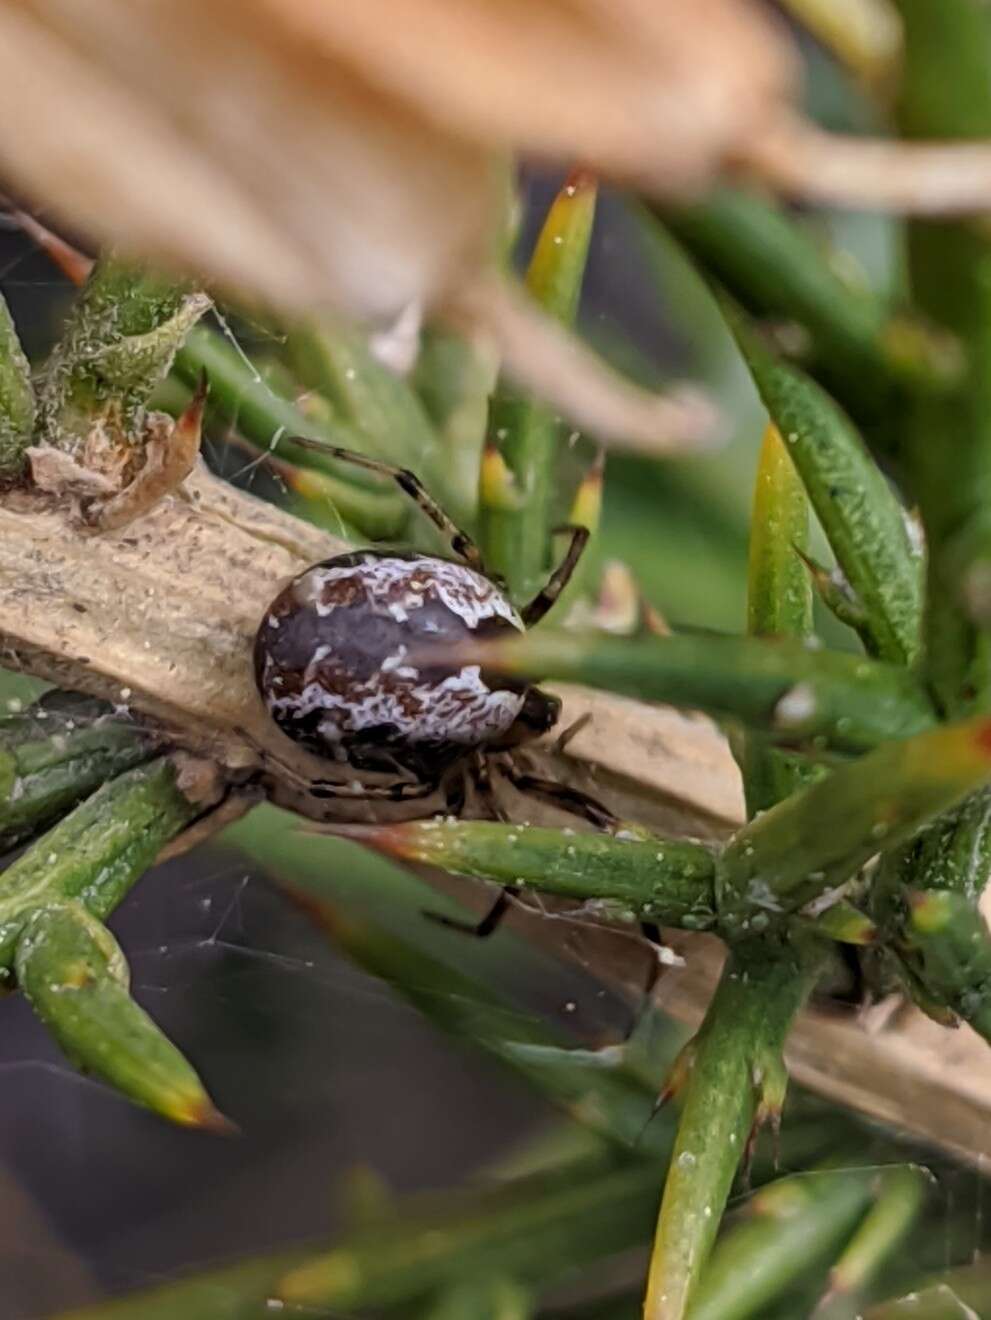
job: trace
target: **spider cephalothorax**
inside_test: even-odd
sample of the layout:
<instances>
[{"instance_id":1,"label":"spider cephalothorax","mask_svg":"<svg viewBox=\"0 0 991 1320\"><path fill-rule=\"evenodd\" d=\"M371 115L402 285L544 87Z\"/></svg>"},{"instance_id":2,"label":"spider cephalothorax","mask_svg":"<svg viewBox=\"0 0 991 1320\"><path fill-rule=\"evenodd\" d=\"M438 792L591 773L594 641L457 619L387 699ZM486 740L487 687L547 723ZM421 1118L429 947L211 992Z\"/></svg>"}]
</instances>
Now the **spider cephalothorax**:
<instances>
[{"instance_id":1,"label":"spider cephalothorax","mask_svg":"<svg viewBox=\"0 0 991 1320\"><path fill-rule=\"evenodd\" d=\"M366 550L340 555L306 569L283 589L266 611L255 638L254 664L257 687L270 714L286 734L323 758L356 771L399 775L394 794L379 785L360 793L361 785L312 785L317 795L417 797L440 785L448 770L481 750L505 750L540 735L555 725L561 707L557 699L528 684L486 673L478 664L444 657L471 642L507 632L520 632L545 615L567 581L588 535L575 528L569 553L539 595L518 613L500 587L485 574L477 548L429 497L413 474L317 441L301 439L296 442L391 476L445 535L456 560L416 553Z\"/></svg>"}]
</instances>

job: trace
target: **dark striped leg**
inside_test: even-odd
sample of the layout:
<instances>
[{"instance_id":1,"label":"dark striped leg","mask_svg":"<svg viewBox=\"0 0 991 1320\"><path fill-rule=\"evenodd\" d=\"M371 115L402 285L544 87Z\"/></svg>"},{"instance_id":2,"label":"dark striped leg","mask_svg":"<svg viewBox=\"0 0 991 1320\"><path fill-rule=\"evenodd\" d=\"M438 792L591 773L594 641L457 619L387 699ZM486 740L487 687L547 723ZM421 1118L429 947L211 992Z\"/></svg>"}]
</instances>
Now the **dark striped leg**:
<instances>
[{"instance_id":1,"label":"dark striped leg","mask_svg":"<svg viewBox=\"0 0 991 1320\"><path fill-rule=\"evenodd\" d=\"M426 490L418 477L413 472L311 437L294 436L289 438L294 444L382 475L396 482L402 491L410 497L447 540L453 553L465 563L481 573L485 572L480 551L468 534L458 527Z\"/></svg>"},{"instance_id":2,"label":"dark striped leg","mask_svg":"<svg viewBox=\"0 0 991 1320\"><path fill-rule=\"evenodd\" d=\"M620 826L621 822L609 809L590 795L566 785L521 771L511 764L500 763L500 771L519 791L544 801L562 810L583 818L598 829L611 832Z\"/></svg>"},{"instance_id":3,"label":"dark striped leg","mask_svg":"<svg viewBox=\"0 0 991 1320\"><path fill-rule=\"evenodd\" d=\"M572 530L572 539L563 559L553 572L545 587L521 610L521 617L526 629L534 626L549 612L570 580L589 538L589 530L584 527L576 527Z\"/></svg>"},{"instance_id":4,"label":"dark striped leg","mask_svg":"<svg viewBox=\"0 0 991 1320\"><path fill-rule=\"evenodd\" d=\"M450 929L475 938L487 938L495 932L511 908L513 899L520 892L515 886L508 886L502 889L490 908L476 923L452 917L445 914L429 911L423 913L427 918ZM505 814L494 796L488 764L483 754L479 754L472 769L472 779L480 797L485 801L495 820L505 820ZM465 777L460 775L461 789L461 805L463 806ZM449 814L460 815L460 811L452 810L448 801Z\"/></svg>"},{"instance_id":5,"label":"dark striped leg","mask_svg":"<svg viewBox=\"0 0 991 1320\"><path fill-rule=\"evenodd\" d=\"M511 908L513 899L520 892L515 886L507 886L502 889L490 908L481 919L475 923L432 911L424 911L423 915L430 920L465 935L475 938L486 938L494 934Z\"/></svg>"}]
</instances>

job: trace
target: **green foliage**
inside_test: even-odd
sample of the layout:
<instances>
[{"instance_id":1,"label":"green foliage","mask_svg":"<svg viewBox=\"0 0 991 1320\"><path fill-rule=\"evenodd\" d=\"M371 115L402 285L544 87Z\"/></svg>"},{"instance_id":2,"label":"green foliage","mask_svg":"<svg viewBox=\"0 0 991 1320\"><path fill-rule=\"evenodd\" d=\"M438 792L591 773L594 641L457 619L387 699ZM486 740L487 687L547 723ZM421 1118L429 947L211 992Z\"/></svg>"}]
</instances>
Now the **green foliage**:
<instances>
[{"instance_id":1,"label":"green foliage","mask_svg":"<svg viewBox=\"0 0 991 1320\"><path fill-rule=\"evenodd\" d=\"M330 323L293 327L287 340L288 360L302 386L313 391L330 406L331 415L356 433L357 445L344 439L335 442L403 467L415 461L417 474L429 489L437 489L442 484L446 454L422 403L391 370L375 360L365 336L359 331ZM457 506L451 510L459 517L474 511Z\"/></svg>"},{"instance_id":2,"label":"green foliage","mask_svg":"<svg viewBox=\"0 0 991 1320\"><path fill-rule=\"evenodd\" d=\"M36 907L77 898L95 917L106 919L148 867L164 844L196 817L196 808L177 787L175 770L169 759L162 758L107 781L8 867L0 877L0 977L8 977L27 916Z\"/></svg>"},{"instance_id":3,"label":"green foliage","mask_svg":"<svg viewBox=\"0 0 991 1320\"><path fill-rule=\"evenodd\" d=\"M0 976L17 984L73 1063L110 1083L132 1099L183 1125L217 1126L221 1123L194 1071L128 993L128 964L103 923L152 863L160 849L196 817L197 809L177 787L175 766L163 757L106 779L129 762L148 760L149 740L132 731L105 730L105 746L98 753L93 747L93 703L79 703L63 697L42 703L43 716L67 708L85 717L78 729L50 734L47 747L35 732L32 742L25 739L25 721L13 720L6 749L15 765L18 755L36 770L25 807L17 796L17 778L9 778L5 789L20 834L40 828L53 812L82 796L86 799L6 869L0 877ZM106 781L87 798L95 775Z\"/></svg>"},{"instance_id":4,"label":"green foliage","mask_svg":"<svg viewBox=\"0 0 991 1320\"><path fill-rule=\"evenodd\" d=\"M768 1120L778 1124L787 1084L782 1056L783 1042L792 1020L814 981L817 964L802 951L773 952L761 945L739 946L729 959L701 1027L674 1068L669 1086L682 1103L682 1112L665 1186L647 1285L646 1315L682 1314L687 1307L715 1238L732 1183L755 1126Z\"/></svg>"},{"instance_id":5,"label":"green foliage","mask_svg":"<svg viewBox=\"0 0 991 1320\"><path fill-rule=\"evenodd\" d=\"M748 572L747 629L752 636L807 638L812 634L813 619L811 582L805 568L809 537L809 507L807 494L778 429L771 423L766 430L760 456L754 495ZM773 747L767 738L751 730L743 740L741 764L748 816L764 810L818 773L818 767Z\"/></svg>"},{"instance_id":6,"label":"green foliage","mask_svg":"<svg viewBox=\"0 0 991 1320\"><path fill-rule=\"evenodd\" d=\"M626 914L664 925L704 929L714 924L715 862L710 850L701 845L675 840L660 841L635 828L624 830L622 839L606 834L572 834L548 828L461 821L427 821L388 826L351 827L349 835L401 860L428 864L455 873L582 900L595 899L617 916Z\"/></svg>"},{"instance_id":7,"label":"green foliage","mask_svg":"<svg viewBox=\"0 0 991 1320\"><path fill-rule=\"evenodd\" d=\"M152 738L132 721L116 714L108 704L75 694L54 691L29 707L0 721L0 845L6 849L20 843L60 817L108 779L153 757L155 744Z\"/></svg>"},{"instance_id":8,"label":"green foliage","mask_svg":"<svg viewBox=\"0 0 991 1320\"><path fill-rule=\"evenodd\" d=\"M838 564L862 616L861 635L870 654L901 665L912 665L919 651L922 602L922 567L919 554L913 550L903 508L851 423L820 386L793 365L777 361L762 349L745 327L738 324L738 334L761 398L784 440Z\"/></svg>"},{"instance_id":9,"label":"green foliage","mask_svg":"<svg viewBox=\"0 0 991 1320\"><path fill-rule=\"evenodd\" d=\"M480 494L481 529L491 570L505 578L512 599L521 602L537 594L549 571L560 422L534 399L517 397L502 386L493 396L490 411L488 442L493 454L483 467ZM595 212L597 188L593 177L580 171L570 176L555 200L539 236L527 272L527 284L532 295L556 319L567 325L575 320Z\"/></svg>"},{"instance_id":10,"label":"green foliage","mask_svg":"<svg viewBox=\"0 0 991 1320\"><path fill-rule=\"evenodd\" d=\"M290 838L259 812L233 835L354 961L390 985L435 1025L509 1069L586 1131L593 1155L438 1207L379 1217L331 1246L243 1264L90 1312L94 1317L253 1316L268 1308L404 1308L400 1314L524 1317L540 1313L544 1289L612 1252L645 1244L664 1181L648 1284L647 1320L723 1320L816 1305L821 1316L901 1313L862 1304L925 1206L925 1179L911 1166L830 1168L775 1182L719 1237L731 1191L765 1121L777 1126L786 1094L786 1035L840 942L874 945L865 969L885 989L893 976L939 1022L967 1021L991 1041L991 938L978 907L991 859L991 239L984 221L894 223L907 257L898 299L880 294L823 244L816 224L741 186L648 219L665 270L675 269L700 320L739 347L735 396L768 412L750 528L745 636L676 628L671 636L553 628L481 644L454 658L523 680L556 678L706 713L729 726L743 771L748 820L722 848L655 836L634 821L597 833L471 819L353 827L353 838L401 860L575 901L597 916L713 931L729 947L724 972L697 1034L676 1053L670 1030L645 1068L633 1052L589 1052L491 986L510 964L487 950L451 958L449 937L414 918L437 897L367 859L359 873L341 841ZM32 439L75 452L102 426L138 445L146 410L161 397L180 409L205 371L213 437L229 432L285 483L291 508L352 536L436 547L435 538L388 482L293 440L322 439L415 470L438 500L478 533L485 560L516 601L534 596L552 571L555 527L579 490L572 518L597 529L601 470L561 441L559 423L539 401L512 394L480 347L432 326L409 378L386 369L363 330L323 322L288 326L263 375L224 331L197 325L205 298L107 257L97 264L34 391L5 308L0 304L0 476L17 477ZM128 995L124 957L102 924L165 843L197 816L149 734L61 696L0 724L0 840L11 846L58 822L0 877L0 964L73 1059L135 1100L181 1123L218 1122L195 1073ZM991 136L991 15L975 0L900 0L907 56L894 114L904 136ZM723 587L741 573L737 454L715 476L621 459L614 469L636 516L601 535L603 546L667 545L660 570L649 550L631 567L649 579L682 574L680 601L700 595L688 535L700 525ZM528 265L529 291L563 325L575 322L596 206L595 183L577 173L554 201ZM804 1162L835 1152L837 1133L799 1122L793 1130ZM540 956L514 943L511 976L523 980ZM679 1108L653 1117L658 1075L671 1064L662 1094ZM832 615L817 635L813 593ZM974 1295L987 1296L987 1279L969 1275Z\"/></svg>"},{"instance_id":11,"label":"green foliage","mask_svg":"<svg viewBox=\"0 0 991 1320\"><path fill-rule=\"evenodd\" d=\"M477 650L490 665L510 674L581 682L636 697L704 711L720 719L734 718L778 741L811 749L863 752L887 740L909 736L928 727L935 714L925 690L910 672L895 666L848 654L809 647L803 641L684 633L661 637L614 638L600 633L574 634L536 631L522 639L496 642Z\"/></svg>"},{"instance_id":12,"label":"green foliage","mask_svg":"<svg viewBox=\"0 0 991 1320\"><path fill-rule=\"evenodd\" d=\"M28 909L16 947L15 971L18 987L71 1061L83 1071L102 1079L125 1095L176 1123L199 1127L224 1127L193 1069L130 995L128 970L124 956L112 935L82 902L71 900Z\"/></svg>"},{"instance_id":13,"label":"green foliage","mask_svg":"<svg viewBox=\"0 0 991 1320\"><path fill-rule=\"evenodd\" d=\"M24 466L24 450L30 442L35 422L36 402L30 378L30 371L5 300L0 296L0 476L7 478L19 476Z\"/></svg>"},{"instance_id":14,"label":"green foliage","mask_svg":"<svg viewBox=\"0 0 991 1320\"><path fill-rule=\"evenodd\" d=\"M175 361L176 374L192 389L205 371L209 382L208 415L212 422L235 424L242 439L260 455L271 454L303 469L313 468L328 480L324 491L340 514L370 536L385 537L400 533L408 517L408 507L382 480L291 443L294 435L302 435L361 450L361 436L333 413L308 415L264 380L236 346L205 327L197 327L187 338Z\"/></svg>"},{"instance_id":15,"label":"green foliage","mask_svg":"<svg viewBox=\"0 0 991 1320\"><path fill-rule=\"evenodd\" d=\"M75 450L83 445L97 421L133 442L140 442L145 411L152 392L168 373L176 353L192 327L211 304L204 294L149 273L134 265L109 257L99 260L70 313L64 332L40 375L38 426L40 441L60 449Z\"/></svg>"},{"instance_id":16,"label":"green foliage","mask_svg":"<svg viewBox=\"0 0 991 1320\"><path fill-rule=\"evenodd\" d=\"M869 1170L824 1172L781 1180L754 1197L747 1220L729 1231L713 1255L703 1282L694 1297L691 1312L693 1320L737 1320L762 1313L791 1284L834 1255L863 1214L870 1198L873 1173ZM864 1220L861 1231L867 1230L871 1212Z\"/></svg>"}]
</instances>

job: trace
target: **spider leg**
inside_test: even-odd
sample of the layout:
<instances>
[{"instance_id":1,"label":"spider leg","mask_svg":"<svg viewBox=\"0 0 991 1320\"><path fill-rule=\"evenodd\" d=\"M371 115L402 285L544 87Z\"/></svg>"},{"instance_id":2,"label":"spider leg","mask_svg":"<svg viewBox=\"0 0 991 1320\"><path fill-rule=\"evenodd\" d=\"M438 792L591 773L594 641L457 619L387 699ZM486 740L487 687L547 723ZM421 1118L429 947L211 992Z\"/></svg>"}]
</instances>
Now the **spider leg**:
<instances>
[{"instance_id":1,"label":"spider leg","mask_svg":"<svg viewBox=\"0 0 991 1320\"><path fill-rule=\"evenodd\" d=\"M554 743L553 750L558 755L564 754L572 739L592 722L593 716L590 711L586 711L569 725L559 734Z\"/></svg>"},{"instance_id":2,"label":"spider leg","mask_svg":"<svg viewBox=\"0 0 991 1320\"><path fill-rule=\"evenodd\" d=\"M665 947L658 924L652 921L640 921L639 926L641 935L648 946L651 955L645 979L641 991L639 1004L634 1012L624 1040L629 1041L645 1018L650 1009L653 995L661 975L661 961L658 952Z\"/></svg>"},{"instance_id":3,"label":"spider leg","mask_svg":"<svg viewBox=\"0 0 991 1320\"><path fill-rule=\"evenodd\" d=\"M374 801L403 802L416 800L430 796L439 790L440 785L434 781L412 782L402 782L386 785L365 785L356 791L348 785L329 781L303 781L305 790L317 799L349 799L357 801Z\"/></svg>"},{"instance_id":4,"label":"spider leg","mask_svg":"<svg viewBox=\"0 0 991 1320\"><path fill-rule=\"evenodd\" d=\"M641 1011L647 1007L660 976L660 961L653 951L664 947L658 924L652 921L640 921L640 931L644 939L651 947L652 956L643 988L642 993L643 1002Z\"/></svg>"},{"instance_id":5,"label":"spider leg","mask_svg":"<svg viewBox=\"0 0 991 1320\"><path fill-rule=\"evenodd\" d=\"M514 886L505 886L501 891L487 912L475 923L432 911L424 911L422 915L428 919L462 934L475 938L487 938L496 931L511 908L512 900L520 891Z\"/></svg>"},{"instance_id":6,"label":"spider leg","mask_svg":"<svg viewBox=\"0 0 991 1320\"><path fill-rule=\"evenodd\" d=\"M554 571L543 589L526 605L521 610L521 617L525 627L530 628L540 621L552 607L570 580L590 535L588 528L579 526L571 529L571 541L563 559Z\"/></svg>"},{"instance_id":7,"label":"spider leg","mask_svg":"<svg viewBox=\"0 0 991 1320\"><path fill-rule=\"evenodd\" d=\"M496 796L493 787L490 762L485 752L476 752L470 767L471 777L480 798L494 820L508 824L509 817L505 809Z\"/></svg>"},{"instance_id":8,"label":"spider leg","mask_svg":"<svg viewBox=\"0 0 991 1320\"><path fill-rule=\"evenodd\" d=\"M609 809L590 795L566 785L521 771L510 763L500 765L501 772L520 791L546 801L560 809L583 818L598 829L612 832L622 823Z\"/></svg>"},{"instance_id":9,"label":"spider leg","mask_svg":"<svg viewBox=\"0 0 991 1320\"><path fill-rule=\"evenodd\" d=\"M390 478L407 494L447 540L453 553L467 565L484 574L485 570L479 549L467 533L460 529L426 490L418 477L411 471L311 437L292 436L292 442L304 448L312 450Z\"/></svg>"},{"instance_id":10,"label":"spider leg","mask_svg":"<svg viewBox=\"0 0 991 1320\"><path fill-rule=\"evenodd\" d=\"M504 886L490 908L477 922L471 922L428 910L422 913L425 917L446 927L475 938L486 938L494 933L511 907L511 900L518 895L519 889L514 886ZM484 755L480 754L475 757L470 773L480 795L496 820L506 820L506 814L493 795L489 765ZM459 780L461 788L461 800L463 805L466 775L460 775Z\"/></svg>"},{"instance_id":11,"label":"spider leg","mask_svg":"<svg viewBox=\"0 0 991 1320\"><path fill-rule=\"evenodd\" d=\"M266 766L274 767L280 776L294 787L319 799L348 798L357 801L377 801L403 802L427 797L439 790L441 784L436 780L402 781L393 784L365 785L355 790L350 783L308 779L286 763L278 756L262 746L245 729L237 729L238 733L258 752Z\"/></svg>"}]
</instances>

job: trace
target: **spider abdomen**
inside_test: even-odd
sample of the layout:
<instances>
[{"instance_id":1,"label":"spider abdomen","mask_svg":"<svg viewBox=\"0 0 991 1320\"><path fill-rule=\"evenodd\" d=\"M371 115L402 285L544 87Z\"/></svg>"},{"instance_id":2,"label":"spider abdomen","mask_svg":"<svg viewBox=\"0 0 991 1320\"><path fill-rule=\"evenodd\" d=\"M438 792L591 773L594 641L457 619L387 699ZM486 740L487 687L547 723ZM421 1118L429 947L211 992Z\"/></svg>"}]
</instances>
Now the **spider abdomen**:
<instances>
[{"instance_id":1,"label":"spider abdomen","mask_svg":"<svg viewBox=\"0 0 991 1320\"><path fill-rule=\"evenodd\" d=\"M445 753L449 758L499 738L510 729L524 705L524 688L484 674L478 665L421 660L424 653L524 626L497 585L468 566L424 555L362 551L336 557L307 569L283 590L268 609L256 635L254 655L256 682L267 708L284 732L320 755L366 769L408 769L421 774L429 760Z\"/></svg>"}]
</instances>

